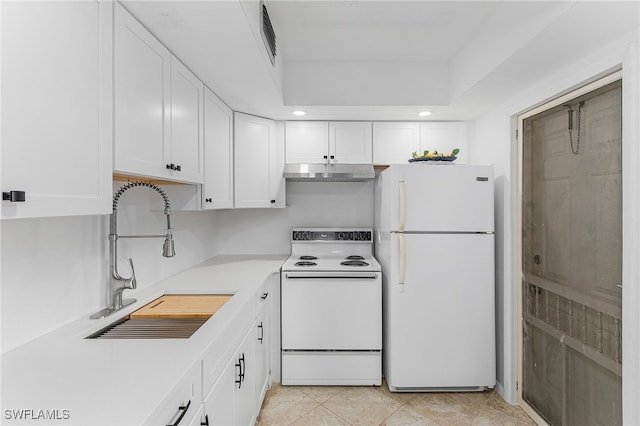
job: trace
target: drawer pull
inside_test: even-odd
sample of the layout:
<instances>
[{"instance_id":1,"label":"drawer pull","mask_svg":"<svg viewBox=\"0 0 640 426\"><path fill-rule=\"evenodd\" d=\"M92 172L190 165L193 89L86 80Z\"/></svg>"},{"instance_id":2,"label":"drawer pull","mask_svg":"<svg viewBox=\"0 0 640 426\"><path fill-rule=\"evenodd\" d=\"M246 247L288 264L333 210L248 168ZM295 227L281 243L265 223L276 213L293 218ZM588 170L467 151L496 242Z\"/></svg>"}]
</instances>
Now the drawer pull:
<instances>
[{"instance_id":1,"label":"drawer pull","mask_svg":"<svg viewBox=\"0 0 640 426\"><path fill-rule=\"evenodd\" d=\"M204 421L201 420L201 421L200 425L203 426L209 426L208 413L206 416L205 414Z\"/></svg>"},{"instance_id":2,"label":"drawer pull","mask_svg":"<svg viewBox=\"0 0 640 426\"><path fill-rule=\"evenodd\" d=\"M243 384L245 380L246 365L245 367L245 354L243 353L240 360L241 362L242 367L241 368L241 378Z\"/></svg>"},{"instance_id":3,"label":"drawer pull","mask_svg":"<svg viewBox=\"0 0 640 426\"><path fill-rule=\"evenodd\" d=\"M258 326L258 327L260 331L260 335L258 338L258 342L259 340L260 344L263 344L264 335L264 331L263 322L259 322L261 323Z\"/></svg>"},{"instance_id":4,"label":"drawer pull","mask_svg":"<svg viewBox=\"0 0 640 426\"><path fill-rule=\"evenodd\" d=\"M261 297L262 301L263 300L267 299L269 293L267 292L265 292Z\"/></svg>"},{"instance_id":5,"label":"drawer pull","mask_svg":"<svg viewBox=\"0 0 640 426\"><path fill-rule=\"evenodd\" d=\"M234 365L238 368L238 376L235 382L238 386L238 389L241 389L242 383L244 382L245 376L245 355L243 352L242 355L238 358L238 362Z\"/></svg>"},{"instance_id":6,"label":"drawer pull","mask_svg":"<svg viewBox=\"0 0 640 426\"><path fill-rule=\"evenodd\" d=\"M25 202L26 198L25 191L20 191L12 190L8 192L2 192L2 200L4 201L17 202Z\"/></svg>"},{"instance_id":7,"label":"drawer pull","mask_svg":"<svg viewBox=\"0 0 640 426\"><path fill-rule=\"evenodd\" d=\"M189 400L186 405L183 405L179 406L178 411L179 416L178 417L174 423L167 425L168 426L176 426L180 424L190 406L191 402L191 400Z\"/></svg>"},{"instance_id":8,"label":"drawer pull","mask_svg":"<svg viewBox=\"0 0 640 426\"><path fill-rule=\"evenodd\" d=\"M238 386L238 389L241 389L242 383L242 368L240 363L240 359L237 360L239 361L235 363L235 366L238 370L238 374L236 379L235 382Z\"/></svg>"}]
</instances>

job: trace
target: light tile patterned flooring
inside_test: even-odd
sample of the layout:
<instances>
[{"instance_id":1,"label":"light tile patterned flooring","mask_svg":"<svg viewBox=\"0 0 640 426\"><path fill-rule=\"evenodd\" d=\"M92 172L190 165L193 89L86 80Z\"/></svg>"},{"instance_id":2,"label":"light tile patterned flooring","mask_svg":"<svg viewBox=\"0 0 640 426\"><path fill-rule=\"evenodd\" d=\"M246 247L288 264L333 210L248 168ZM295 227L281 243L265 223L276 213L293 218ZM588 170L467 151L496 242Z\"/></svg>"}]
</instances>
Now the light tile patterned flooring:
<instances>
[{"instance_id":1,"label":"light tile patterned flooring","mask_svg":"<svg viewBox=\"0 0 640 426\"><path fill-rule=\"evenodd\" d=\"M508 404L494 390L471 393L391 393L384 382L380 387L291 386L283 386L276 384L268 391L257 421L258 426L279 426L290 425L303 426L378 425L385 426L406 425L435 426L460 425L536 425L521 408Z\"/></svg>"}]
</instances>

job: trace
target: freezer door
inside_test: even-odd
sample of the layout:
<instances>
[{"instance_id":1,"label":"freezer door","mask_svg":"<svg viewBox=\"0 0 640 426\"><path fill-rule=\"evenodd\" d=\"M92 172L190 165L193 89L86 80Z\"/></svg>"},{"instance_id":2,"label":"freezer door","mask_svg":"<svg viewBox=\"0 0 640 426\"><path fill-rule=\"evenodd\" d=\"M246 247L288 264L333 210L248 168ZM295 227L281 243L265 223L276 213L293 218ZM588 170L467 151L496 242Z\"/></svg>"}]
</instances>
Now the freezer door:
<instances>
[{"instance_id":1,"label":"freezer door","mask_svg":"<svg viewBox=\"0 0 640 426\"><path fill-rule=\"evenodd\" d=\"M392 256L389 271L383 271L384 327L384 341L383 346L385 377L390 386L398 388L449 388L495 386L495 308L494 275L494 236L489 234L411 234L402 236L394 235L391 242ZM404 274L401 270L402 263L398 250L404 236ZM404 286L398 282L404 277Z\"/></svg>"},{"instance_id":2,"label":"freezer door","mask_svg":"<svg viewBox=\"0 0 640 426\"><path fill-rule=\"evenodd\" d=\"M385 177L384 184L388 186L386 193L388 199L384 200L390 210L391 231L426 232L494 232L494 203L493 172L491 166L474 166L452 165L441 166L420 164L395 166L390 180Z\"/></svg>"}]
</instances>

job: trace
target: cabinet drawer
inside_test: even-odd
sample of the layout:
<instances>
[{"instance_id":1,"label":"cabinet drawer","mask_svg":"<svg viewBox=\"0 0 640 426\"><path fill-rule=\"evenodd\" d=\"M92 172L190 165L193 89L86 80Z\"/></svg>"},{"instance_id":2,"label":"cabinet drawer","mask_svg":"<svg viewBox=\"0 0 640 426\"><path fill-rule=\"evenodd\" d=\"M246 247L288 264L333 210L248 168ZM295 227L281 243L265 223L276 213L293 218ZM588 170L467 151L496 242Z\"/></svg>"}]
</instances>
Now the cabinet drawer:
<instances>
[{"instance_id":1,"label":"cabinet drawer","mask_svg":"<svg viewBox=\"0 0 640 426\"><path fill-rule=\"evenodd\" d=\"M151 425L188 425L201 405L202 399L202 378L200 364L193 368L180 382L174 389L162 402L156 410L148 419L144 424Z\"/></svg>"}]
</instances>

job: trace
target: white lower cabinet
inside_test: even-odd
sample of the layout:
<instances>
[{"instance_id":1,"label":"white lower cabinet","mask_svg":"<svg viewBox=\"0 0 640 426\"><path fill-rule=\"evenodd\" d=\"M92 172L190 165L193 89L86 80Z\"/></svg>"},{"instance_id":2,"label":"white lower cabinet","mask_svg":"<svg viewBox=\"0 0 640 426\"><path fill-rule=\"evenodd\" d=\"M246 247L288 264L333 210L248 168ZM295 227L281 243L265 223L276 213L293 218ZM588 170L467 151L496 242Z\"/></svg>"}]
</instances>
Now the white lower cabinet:
<instances>
[{"instance_id":1,"label":"white lower cabinet","mask_svg":"<svg viewBox=\"0 0 640 426\"><path fill-rule=\"evenodd\" d=\"M248 303L241 311L238 320L228 326L235 330L243 330L244 335L240 337L228 336L233 345L227 350L216 344L204 357L202 365L203 403L192 419L190 425L246 426L254 424L271 381L270 352L270 335L269 319L271 315L270 307L272 298L271 291L274 280L272 274L255 293L255 301ZM251 317L252 321L250 327L248 321ZM221 363L224 367L220 368Z\"/></svg>"},{"instance_id":2,"label":"white lower cabinet","mask_svg":"<svg viewBox=\"0 0 640 426\"><path fill-rule=\"evenodd\" d=\"M208 417L205 413L204 405L200 405L198 410L189 424L189 426L205 426L209 425L209 421Z\"/></svg>"},{"instance_id":3,"label":"white lower cabinet","mask_svg":"<svg viewBox=\"0 0 640 426\"><path fill-rule=\"evenodd\" d=\"M250 425L254 423L257 415L255 408L256 403L254 389L256 374L255 368L254 339L253 327L246 335L239 347L223 370L222 374L204 400L204 413L209 425L227 426L232 425Z\"/></svg>"},{"instance_id":4,"label":"white lower cabinet","mask_svg":"<svg viewBox=\"0 0 640 426\"><path fill-rule=\"evenodd\" d=\"M160 424L167 425L175 425L198 424L191 422L196 420L196 415L202 399L202 370L199 368L193 368L164 400L161 404L159 409L144 423L147 425L156 425Z\"/></svg>"},{"instance_id":5,"label":"white lower cabinet","mask_svg":"<svg viewBox=\"0 0 640 426\"><path fill-rule=\"evenodd\" d=\"M270 358L271 336L272 329L270 325L271 301L273 296L271 294L271 280L269 279L258 293L257 317L253 328L254 338L255 378L255 391L254 400L259 404L261 403L270 385ZM257 411L261 408L258 404Z\"/></svg>"}]
</instances>

